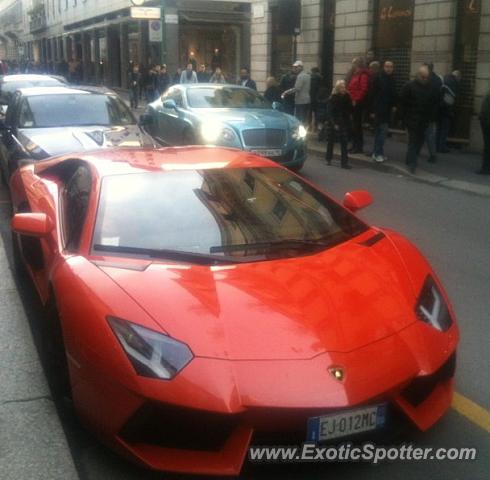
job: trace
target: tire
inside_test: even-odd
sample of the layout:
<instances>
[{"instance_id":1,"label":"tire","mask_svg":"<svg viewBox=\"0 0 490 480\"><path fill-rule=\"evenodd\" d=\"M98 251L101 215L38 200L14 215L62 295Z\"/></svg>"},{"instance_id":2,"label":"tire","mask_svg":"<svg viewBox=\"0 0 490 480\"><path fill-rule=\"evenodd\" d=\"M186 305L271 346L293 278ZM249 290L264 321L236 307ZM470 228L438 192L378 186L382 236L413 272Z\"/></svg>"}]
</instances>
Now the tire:
<instances>
[{"instance_id":1,"label":"tire","mask_svg":"<svg viewBox=\"0 0 490 480\"><path fill-rule=\"evenodd\" d=\"M27 272L22 256L20 248L18 242L18 237L16 233L12 232L11 231L12 248L12 252L13 264L15 272L20 279L23 279L27 277Z\"/></svg>"},{"instance_id":2,"label":"tire","mask_svg":"<svg viewBox=\"0 0 490 480\"><path fill-rule=\"evenodd\" d=\"M195 136L193 132L190 128L186 127L184 130L182 137L182 145L186 145L186 146L190 145L194 145L196 144L196 140Z\"/></svg>"},{"instance_id":3,"label":"tire","mask_svg":"<svg viewBox=\"0 0 490 480\"><path fill-rule=\"evenodd\" d=\"M68 363L64 342L61 322L53 292L45 307L45 323L42 329L42 342L45 353L46 369L50 378L50 385L55 396L60 399L71 399L72 395Z\"/></svg>"}]
</instances>

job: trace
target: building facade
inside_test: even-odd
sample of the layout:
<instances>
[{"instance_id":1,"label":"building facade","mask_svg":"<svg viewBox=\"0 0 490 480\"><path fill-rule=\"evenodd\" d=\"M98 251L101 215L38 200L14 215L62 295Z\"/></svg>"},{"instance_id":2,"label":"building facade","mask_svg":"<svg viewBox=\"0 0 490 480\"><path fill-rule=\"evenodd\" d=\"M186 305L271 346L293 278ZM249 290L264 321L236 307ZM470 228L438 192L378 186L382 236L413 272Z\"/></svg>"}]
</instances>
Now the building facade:
<instances>
[{"instance_id":1,"label":"building facade","mask_svg":"<svg viewBox=\"0 0 490 480\"><path fill-rule=\"evenodd\" d=\"M83 64L83 81L126 87L128 65L166 63L171 73L188 62L212 64L217 57L226 74L234 81L241 66L249 66L260 91L264 90L267 76L279 77L289 70L293 60L301 58L307 70L319 66L324 76L325 87L329 88L336 79L343 78L349 69L353 58L365 55L368 50L373 50L379 60L390 59L395 62L398 86L412 78L421 62L434 62L436 72L442 76L455 69L461 70L463 77L453 137L479 145L477 117L482 97L490 88L490 0L146 0L144 7L163 7L162 22L132 18L130 12L131 0L0 0L0 58L17 59L25 58L46 64L76 57Z\"/></svg>"},{"instance_id":2,"label":"building facade","mask_svg":"<svg viewBox=\"0 0 490 480\"><path fill-rule=\"evenodd\" d=\"M230 78L236 78L241 65L250 63L250 0L146 0L143 7L161 7L161 17L150 19L132 17L131 0L14 0L0 0L0 58L19 61L28 60L51 69L53 64L74 59L82 64L82 81L118 87L126 87L128 67L132 64L147 65L166 63L171 73L191 59L197 63L210 63L215 50ZM15 24L11 19L15 13Z\"/></svg>"},{"instance_id":3,"label":"building facade","mask_svg":"<svg viewBox=\"0 0 490 480\"><path fill-rule=\"evenodd\" d=\"M375 57L380 60L392 59L395 63L397 83L399 87L412 78L422 62L434 62L436 74L443 75L457 69L462 72L461 93L458 100L456 120L451 134L454 139L478 148L481 144L480 131L477 118L483 95L490 90L490 0L302 0L297 35L284 34L277 24L286 23L294 11L289 0L253 1L251 21L252 26L251 49L253 75L263 89L268 74L279 75L287 70L289 61L296 57L304 62L307 70L316 65L320 68L329 87L335 80L345 78L354 57L364 57L369 50L373 50ZM281 16L281 5L289 4Z\"/></svg>"}]
</instances>

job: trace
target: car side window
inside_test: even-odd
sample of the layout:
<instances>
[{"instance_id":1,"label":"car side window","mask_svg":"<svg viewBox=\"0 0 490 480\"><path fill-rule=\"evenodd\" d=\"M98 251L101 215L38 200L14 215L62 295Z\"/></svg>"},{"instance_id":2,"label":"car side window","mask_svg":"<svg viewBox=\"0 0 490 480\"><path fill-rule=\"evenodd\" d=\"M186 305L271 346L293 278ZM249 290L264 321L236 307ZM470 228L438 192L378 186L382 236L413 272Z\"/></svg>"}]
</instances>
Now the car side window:
<instances>
[{"instance_id":1,"label":"car side window","mask_svg":"<svg viewBox=\"0 0 490 480\"><path fill-rule=\"evenodd\" d=\"M21 128L28 128L34 126L34 118L28 102L26 98L23 98L20 103L18 118L18 126Z\"/></svg>"},{"instance_id":2,"label":"car side window","mask_svg":"<svg viewBox=\"0 0 490 480\"><path fill-rule=\"evenodd\" d=\"M65 243L65 247L71 251L76 251L79 247L87 212L91 189L92 178L89 169L85 166L79 166L68 180L62 192L63 218L63 226Z\"/></svg>"},{"instance_id":3,"label":"car side window","mask_svg":"<svg viewBox=\"0 0 490 480\"><path fill-rule=\"evenodd\" d=\"M17 116L20 94L16 93L11 99L8 105L8 107L5 120L5 124L11 127L15 127L17 123L16 120L17 120Z\"/></svg>"}]
</instances>

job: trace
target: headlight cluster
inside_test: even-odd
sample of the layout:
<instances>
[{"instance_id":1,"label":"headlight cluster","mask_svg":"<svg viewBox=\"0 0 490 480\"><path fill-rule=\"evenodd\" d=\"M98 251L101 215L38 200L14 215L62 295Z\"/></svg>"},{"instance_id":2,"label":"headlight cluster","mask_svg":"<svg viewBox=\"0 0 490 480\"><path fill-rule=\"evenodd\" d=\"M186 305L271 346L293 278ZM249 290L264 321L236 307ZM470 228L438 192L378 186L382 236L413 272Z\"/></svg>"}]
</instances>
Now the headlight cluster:
<instances>
[{"instance_id":1,"label":"headlight cluster","mask_svg":"<svg viewBox=\"0 0 490 480\"><path fill-rule=\"evenodd\" d=\"M154 331L133 323L113 317L108 317L108 321L111 327L136 371L138 375L152 378L171 379L185 367L193 359L193 354L187 345L160 333Z\"/></svg>"},{"instance_id":2,"label":"headlight cluster","mask_svg":"<svg viewBox=\"0 0 490 480\"><path fill-rule=\"evenodd\" d=\"M432 277L428 276L425 281L419 296L416 307L416 313L419 319L440 331L445 332L450 328L453 322L447 306L441 293Z\"/></svg>"},{"instance_id":3,"label":"headlight cluster","mask_svg":"<svg viewBox=\"0 0 490 480\"><path fill-rule=\"evenodd\" d=\"M307 135L307 131L305 127L303 125L299 125L298 127L294 129L292 134L292 138L296 140L301 140L305 139Z\"/></svg>"},{"instance_id":4,"label":"headlight cluster","mask_svg":"<svg viewBox=\"0 0 490 480\"><path fill-rule=\"evenodd\" d=\"M236 147L240 146L238 137L233 129L229 127L227 127L220 123L211 122L207 122L202 125L201 130L201 135L204 141L209 144L229 146Z\"/></svg>"}]
</instances>

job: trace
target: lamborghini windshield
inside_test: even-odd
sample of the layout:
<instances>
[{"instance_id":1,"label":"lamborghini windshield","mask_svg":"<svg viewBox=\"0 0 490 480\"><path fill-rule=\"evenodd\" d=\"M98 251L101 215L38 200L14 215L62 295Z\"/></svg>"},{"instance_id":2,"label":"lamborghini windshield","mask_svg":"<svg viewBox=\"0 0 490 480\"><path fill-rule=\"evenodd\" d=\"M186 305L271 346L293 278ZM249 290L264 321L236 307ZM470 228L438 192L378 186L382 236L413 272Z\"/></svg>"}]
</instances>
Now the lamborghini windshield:
<instances>
[{"instance_id":1,"label":"lamborghini windshield","mask_svg":"<svg viewBox=\"0 0 490 480\"><path fill-rule=\"evenodd\" d=\"M262 168L244 168L189 170L107 176L103 180L93 241L93 254L142 255L201 263L211 263L215 261L252 261L309 254L337 245L365 231L367 227L347 211L286 170L272 167Z\"/></svg>"}]
</instances>

